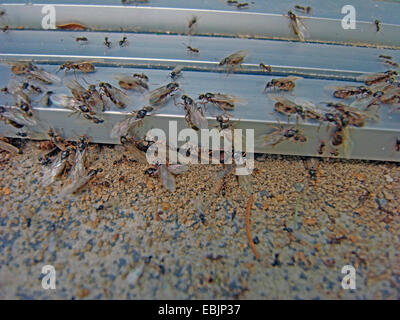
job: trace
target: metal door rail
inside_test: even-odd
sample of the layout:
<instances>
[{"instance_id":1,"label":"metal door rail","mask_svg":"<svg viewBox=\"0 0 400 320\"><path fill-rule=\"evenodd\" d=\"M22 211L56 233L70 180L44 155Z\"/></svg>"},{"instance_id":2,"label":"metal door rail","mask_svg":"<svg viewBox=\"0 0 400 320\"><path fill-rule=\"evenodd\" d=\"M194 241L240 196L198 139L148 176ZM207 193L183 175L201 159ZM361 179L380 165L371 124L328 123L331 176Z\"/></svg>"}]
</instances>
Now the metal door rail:
<instances>
[{"instance_id":1,"label":"metal door rail","mask_svg":"<svg viewBox=\"0 0 400 320\"><path fill-rule=\"evenodd\" d=\"M203 9L139 6L55 4L57 24L77 22L86 26L90 31L140 32L184 34L188 32L188 23L193 16L197 17L199 22L193 32L198 35L225 36L293 40L298 40L289 26L289 19L285 14L293 5L287 4L287 9L278 13ZM396 48L400 47L400 40L398 36L400 29L398 22L389 23L385 20L388 15L382 21L381 29L378 33L373 19L362 20L358 17L356 29L343 29L341 22L344 15L341 14L341 7L335 6L332 10L335 14L335 18L328 18L316 16L308 16L300 17L310 33L307 41L318 42L345 43L344 44L381 46ZM42 29L42 19L45 15L41 13L44 4L25 4L5 3L1 6L7 11L8 26L13 29ZM398 5L394 4L380 3L379 6L398 10ZM358 2L356 7L365 8L362 3ZM191 1L191 5L198 5L197 1ZM268 8L267 3L264 8Z\"/></svg>"},{"instance_id":2,"label":"metal door rail","mask_svg":"<svg viewBox=\"0 0 400 320\"><path fill-rule=\"evenodd\" d=\"M318 147L322 140L328 142L331 138L333 127L320 126L318 122L300 122L296 126L307 136L307 142L302 143L284 142L273 147L263 145L261 136L270 132L272 128L281 125L287 128L297 124L293 117L288 124L287 117L276 114L273 108L274 103L262 91L266 82L271 80L272 76L235 74L228 77L217 73L184 71L183 77L180 81L182 91L189 96L196 97L203 92L222 92L234 94L247 101L247 105L237 105L232 114L235 119L239 120L238 129L254 128L255 132L255 152L318 156ZM132 94L132 104L126 110L118 110L114 108L101 116L105 120L103 124L94 124L76 115L71 115L70 111L56 107L46 108L35 105L36 116L39 120L39 125L28 129L28 136L33 139L47 139L46 132L51 127L62 132L63 137L75 139L79 136L85 134L89 136L93 142L112 143L119 143L118 139L111 139L109 135L111 129L116 122L122 120L130 111L138 109L147 103L145 97L137 94ZM348 158L400 161L400 155L395 150L395 142L400 133L398 125L400 118L400 113L388 114L387 108L382 108L379 122L369 122L364 128L351 128L351 142L353 146ZM334 100L329 92L322 89L326 86L333 85L337 81L316 79L303 79L298 81L295 92L296 96L316 103ZM183 109L175 106L171 99L160 111L156 116L148 118L140 129L143 134L150 128L161 128L168 134L168 120L176 120L180 129L186 128ZM124 72L146 72L150 79L151 90L167 82L168 71L153 69L123 69ZM95 83L100 80L107 80L116 86L116 81L112 79L112 75L119 72L122 68L110 67L99 67L96 73L83 76L88 83ZM9 125L0 124L0 135L17 137L16 133L20 131ZM6 66L0 66L0 86L6 85L11 74ZM63 85L50 87L55 92L68 94L68 90ZM8 96L2 96L1 104L10 104L13 100ZM210 127L215 126L215 115L208 114ZM54 66L45 66L45 70L54 70ZM72 79L76 76L72 73L65 76ZM343 149L340 156L344 156Z\"/></svg>"},{"instance_id":3,"label":"metal door rail","mask_svg":"<svg viewBox=\"0 0 400 320\"><path fill-rule=\"evenodd\" d=\"M73 60L92 59L98 63L109 64L143 66L172 67L178 64L186 66L194 70L209 71L224 71L216 66L222 58L240 49L250 51L240 69L235 72L250 73L263 73L258 66L260 62L271 65L273 74L293 74L317 77L335 78L345 80L353 80L357 76L365 73L384 71L388 69L378 58L380 54L391 55L394 60L400 61L400 51L395 50L334 45L267 40L223 38L216 38L200 36L192 37L178 35L128 34L129 45L120 49L117 42L123 38L121 34L97 32L39 31L11 31L7 33L0 33L0 59L9 60L31 59L38 61L60 63L67 60ZM200 49L200 54L188 54L185 44ZM85 45L79 44L74 40L79 36L85 36L90 42ZM112 48L105 48L104 41L105 36L112 42Z\"/></svg>"},{"instance_id":4,"label":"metal door rail","mask_svg":"<svg viewBox=\"0 0 400 320\"><path fill-rule=\"evenodd\" d=\"M59 64L73 60L93 60L97 70L94 74L57 73L63 78L78 78L83 85L105 81L118 85L113 75L120 73L145 72L150 78L149 87L153 89L167 83L170 70L176 65L184 65L183 77L178 80L183 93L195 98L204 92L219 92L233 94L247 101L247 105L237 105L232 114L237 121L236 129L254 128L256 141L254 152L318 156L318 147L323 140L329 146L323 156L331 156L329 148L333 127L321 126L317 122L289 119L274 112L274 103L263 91L265 84L273 78L295 73L305 78L296 82L296 88L287 98L301 97L316 104L333 100L332 91L324 88L334 85L360 85L353 80L361 74L388 70L377 58L379 54L390 55L396 61L400 61L400 51L378 48L292 41L283 41L245 38L291 38L287 18L281 15L294 5L283 0L274 8L269 7L266 2L259 2L245 11L233 11L222 2L214 1L208 11L203 1L187 1L178 9L176 1L157 0L146 6L119 6L117 1L100 1L98 5L79 5L74 1L65 0L65 4L56 6L58 23L79 22L91 27L88 31L65 31L41 30L42 6L50 1L43 1L42 5L2 4L0 8L6 8L6 22L10 24L12 30L0 33L0 87L5 87L12 75L6 62L18 60L31 60L50 72L55 72ZM356 30L350 31L336 29L340 26L339 12L332 15L328 8L337 10L342 3L318 5L312 1L307 2L316 9L315 17L305 19L306 25L316 32L311 39L318 41L356 42L351 32L360 33L366 38L356 38L360 41L381 46L383 39L386 47L396 47L400 39L392 32L398 32L398 25L393 22L392 15L398 16L400 5L357 0L353 3L361 12L360 17L366 19L364 32L360 21ZM46 133L50 127L60 131L65 138L76 138L81 135L88 135L92 142L109 143L120 143L117 139L110 138L110 131L115 123L125 118L128 113L147 104L146 98L139 94L131 94L133 103L123 110L113 108L100 116L105 120L103 124L94 124L58 106L44 107L37 102L33 103L35 115L38 119L38 126L18 130L0 121L0 135L15 137L24 129L30 139L48 139ZM400 138L400 112L388 113L388 106L383 106L380 111L380 121L368 122L363 128L350 128L352 149L347 155L341 148L339 157L363 159L400 161L400 153L395 150L396 139ZM182 108L175 107L172 98L155 116L147 118L140 129L142 134L152 127L162 129L168 133L168 120L176 120L180 129L187 127ZM285 141L273 147L262 144L262 136L280 125L286 128L296 125L308 137L305 143ZM250 50L241 68L228 76L218 64L222 58L238 50ZM377 33L371 27L366 10L371 4L379 6L375 17L393 25L383 23L383 32ZM194 14L198 17L199 23L192 36L187 35L187 24ZM46 86L56 93L69 93L63 84ZM198 55L189 55L184 47L188 44L201 50ZM78 45L74 39L78 36L86 36L89 40L88 45ZM209 105L209 127L215 126L215 112ZM259 62L272 66L272 73L260 72ZM13 103L11 96L1 94L0 105ZM128 37L129 45L122 48L117 45L124 35ZM104 46L103 42L106 35L114 45L109 49ZM159 30L162 34L142 33ZM383 12L382 8L391 9ZM228 37L208 36L223 35Z\"/></svg>"}]
</instances>

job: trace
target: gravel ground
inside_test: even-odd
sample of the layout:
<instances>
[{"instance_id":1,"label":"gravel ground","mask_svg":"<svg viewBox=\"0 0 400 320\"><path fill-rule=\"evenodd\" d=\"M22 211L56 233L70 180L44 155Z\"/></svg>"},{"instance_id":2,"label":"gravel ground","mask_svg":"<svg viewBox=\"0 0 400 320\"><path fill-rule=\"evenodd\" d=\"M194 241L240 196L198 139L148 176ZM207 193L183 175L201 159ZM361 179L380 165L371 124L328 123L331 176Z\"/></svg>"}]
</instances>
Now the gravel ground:
<instances>
[{"instance_id":1,"label":"gravel ground","mask_svg":"<svg viewBox=\"0 0 400 320\"><path fill-rule=\"evenodd\" d=\"M240 189L234 176L228 177L218 195L213 193L215 174L222 169L220 165L192 166L189 172L177 177L177 190L172 195L162 187L158 179L144 174L146 167L133 161L129 154L123 155L123 146L90 145L89 162L91 168L104 168L102 172L75 196L61 201L56 198L64 182L60 180L46 188L40 183L44 168L36 161L42 152L38 142L22 142L23 154L13 155L0 151L0 299L331 299L400 299L400 170L396 163L332 160L318 160L315 180L305 166L306 158L269 155L257 162L252 178L256 197L251 212L251 233L261 258L256 260L247 240L245 226L245 210L248 198ZM57 282L56 290L44 290L41 285L42 267L48 264L55 266ZM356 290L342 290L342 267L349 264L357 268ZM197 198L203 200L204 216L200 215L193 202Z\"/></svg>"}]
</instances>

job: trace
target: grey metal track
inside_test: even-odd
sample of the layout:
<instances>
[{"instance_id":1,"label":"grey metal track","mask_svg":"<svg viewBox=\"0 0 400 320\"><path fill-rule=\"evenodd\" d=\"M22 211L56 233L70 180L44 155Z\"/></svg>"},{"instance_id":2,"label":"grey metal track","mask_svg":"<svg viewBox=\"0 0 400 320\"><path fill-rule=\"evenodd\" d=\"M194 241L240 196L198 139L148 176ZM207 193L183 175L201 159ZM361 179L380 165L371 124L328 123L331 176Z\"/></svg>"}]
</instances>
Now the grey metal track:
<instances>
[{"instance_id":1,"label":"grey metal track","mask_svg":"<svg viewBox=\"0 0 400 320\"><path fill-rule=\"evenodd\" d=\"M159 0L145 6L120 6L118 1L100 1L94 6L78 6L76 1L66 1L56 9L60 23L76 21L90 26L91 31L66 31L40 30L41 5L27 5L3 4L7 11L6 19L10 26L24 28L0 33L0 87L5 87L12 76L6 61L32 60L48 71L55 72L60 63L73 60L94 60L97 70L94 74L76 75L82 84L106 81L116 85L113 75L119 73L145 72L150 78L150 90L169 82L168 74L175 65L184 65L183 77L178 80L183 91L194 98L204 92L220 92L234 94L247 101L247 105L238 105L231 114L237 119L236 129L254 128L256 137L255 152L318 156L317 150L321 141L330 142L333 128L310 121L299 121L298 126L308 138L306 143L282 142L274 147L261 145L260 137L280 123L286 128L295 125L295 117L290 120L274 112L273 103L262 90L273 77L295 74L305 77L297 82L291 98L300 97L315 103L335 100L325 86L360 84L353 82L356 76L367 73L384 71L389 68L377 60L379 54L391 55L394 60L400 61L400 50L334 44L242 38L249 36L257 38L293 38L287 26L287 18L279 14L293 7L295 3L284 1L271 8L264 2L258 2L247 10L233 10L222 1L185 1L177 8L179 2ZM131 94L133 103L124 110L114 108L103 115L105 123L95 124L71 114L68 110L53 106L48 108L34 102L35 115L39 120L39 126L28 128L28 137L35 139L47 139L46 132L50 127L60 130L65 138L75 138L84 134L90 136L92 142L118 143L117 139L111 139L109 133L114 124L124 118L128 112L142 108L147 102L143 95ZM400 135L400 112L388 113L388 106L380 109L380 121L367 123L364 128L350 128L352 149L348 154L348 158L400 161L400 153L395 151L395 141ZM377 10L371 18L379 18L384 22L383 31L377 35L375 30L355 30L365 36L359 42L368 42L372 45L395 47L400 39L391 33L399 30L391 16L400 14L400 5L373 1L354 1L359 17L369 21L367 6L378 5ZM352 42L356 39L336 29L336 24L340 25L340 9L342 3L318 5L314 0L301 4L314 6L316 18L305 21L307 25L321 21L315 28L321 35L310 40L325 42ZM177 120L179 128L186 128L183 111L170 100L156 116L147 118L142 128L142 133L151 127L164 129L168 133L168 120ZM250 54L236 73L228 76L217 66L220 59L238 50L249 50ZM178 35L187 32L187 22L194 14L200 18L194 36ZM0 135L15 137L19 130L0 122ZM69 93L63 85L49 85L48 89L58 93ZM272 73L264 73L258 68L260 61L272 66ZM188 54L184 43L200 49L199 55ZM86 46L75 43L76 36L85 36L90 40ZM130 44L126 47L120 48L117 43L123 36L127 36ZM0 104L12 104L12 98L8 95L0 95ZM215 113L207 113L210 127L216 126ZM106 36L113 42L113 48L106 48L103 43ZM74 78L75 74L59 72L60 77ZM331 156L328 147L323 156ZM334 16L328 8L338 10ZM224 35L228 37L208 36L211 34ZM41 4L58 2L44 0ZM344 157L344 150L340 149L340 157ZM155 30L163 34L147 33ZM372 24L366 21L365 29Z\"/></svg>"},{"instance_id":2,"label":"grey metal track","mask_svg":"<svg viewBox=\"0 0 400 320\"><path fill-rule=\"evenodd\" d=\"M336 77L340 79L350 79L364 73L383 71L387 70L387 66L383 65L377 58L379 54L391 55L394 59L400 60L400 52L386 49L382 49L321 44L307 44L299 42L248 39L218 38L199 36L141 34L128 34L129 46L121 48L117 45L123 34L118 33L51 31L12 31L8 33L0 33L0 59L33 59L37 61L51 61L56 62L68 60L94 59L100 63L165 67L169 67L181 64L197 70L210 71L218 71L217 65L222 58L238 50L247 50L251 53L245 60L239 72L261 73L259 66L260 62L271 65L274 73L289 73L321 77ZM75 38L79 36L85 36L90 40L87 45L77 44ZM185 44L200 49L200 54L189 54L186 49ZM113 44L113 48L106 48L103 43L106 35Z\"/></svg>"},{"instance_id":3,"label":"grey metal track","mask_svg":"<svg viewBox=\"0 0 400 320\"><path fill-rule=\"evenodd\" d=\"M333 130L325 126L319 127L318 123L309 122L305 123L301 122L298 126L308 138L307 142L303 143L284 142L274 147L263 146L259 137L269 132L272 126L276 126L279 121L286 127L295 125L295 119L291 119L291 124L287 124L287 118L273 113L273 103L262 91L266 82L272 79L272 76L236 74L227 77L223 74L215 73L186 71L180 83L183 91L190 96L195 97L204 92L219 92L232 93L248 101L247 105L238 105L235 111L230 113L239 121L238 129L253 128L255 132L256 143L255 152L263 152L283 154L312 155L317 156L318 145L322 141L329 141ZM61 108L36 108L40 126L31 129L35 131L30 133L30 137L36 139L47 139L46 132L51 127L62 131L63 136L70 138L75 138L83 134L90 136L93 142L118 143L118 140L109 138L109 133L113 125L124 118L128 112L135 110L146 104L146 100L141 95L132 95L133 104L124 111L113 109L104 115L105 124L93 124ZM351 129L351 138L353 145L349 158L400 161L400 154L393 149L395 140L400 134L398 124L400 120L400 113L387 114L387 110L383 109L381 113L381 121L374 123L369 123L363 128ZM333 85L337 81L316 79L304 79L297 82L296 96L318 103L333 100L329 92L322 89L326 86ZM148 119L142 128L144 132L153 127L162 129L168 132L168 120L177 120L180 128L186 127L183 111L175 106L171 100L160 111L158 115ZM135 72L146 72L150 79L151 88L155 88L167 82L168 71L162 71L154 69L134 69ZM92 83L104 79L112 79L112 75L120 72L122 68L100 67L96 73L84 76L87 82ZM19 131L10 126L0 125L0 134L14 136ZM0 85L5 86L10 75L6 66L0 66L0 73L7 76L1 78ZM58 93L69 93L63 86L57 87L50 88ZM45 70L54 71L54 66L48 66ZM211 120L210 127L215 126L215 121ZM215 119L215 115L208 114L210 119ZM74 78L72 73L66 77ZM109 81L115 85L115 81Z\"/></svg>"},{"instance_id":4,"label":"grey metal track","mask_svg":"<svg viewBox=\"0 0 400 320\"><path fill-rule=\"evenodd\" d=\"M172 6L164 1L159 1L160 7L156 7L157 3L144 6L124 6L118 5L114 2L107 2L115 5L55 4L57 15L57 24L76 22L83 24L93 31L115 31L179 33L186 33L188 21L194 16L198 17L199 23L194 30L195 34L208 35L216 35L298 40L289 26L289 18L284 14L296 4L286 1L282 11L277 12L271 9L276 5L265 3L261 6L260 11L254 12L255 8L248 10L232 10L229 6L213 4L206 9L202 9L201 1L188 1L185 8ZM316 15L302 17L303 22L309 31L308 41L343 43L358 45L375 45L391 47L400 47L400 41L399 35L400 26L390 13L383 14L383 9L398 10L398 4L377 2L371 7L371 3L358 1L353 5L364 14L358 15L356 29L352 30L343 30L341 23L343 16L341 9L346 3L337 2L335 6L325 5L332 10L330 14L326 14L327 10L322 11L320 16L317 9ZM41 12L44 3L36 4L27 4L6 3L2 5L8 13L8 25L12 28L35 29L42 29L41 21L44 16ZM368 16L366 11L368 7L379 12L382 16L382 30L377 32L372 15ZM326 6L318 3L314 7Z\"/></svg>"}]
</instances>

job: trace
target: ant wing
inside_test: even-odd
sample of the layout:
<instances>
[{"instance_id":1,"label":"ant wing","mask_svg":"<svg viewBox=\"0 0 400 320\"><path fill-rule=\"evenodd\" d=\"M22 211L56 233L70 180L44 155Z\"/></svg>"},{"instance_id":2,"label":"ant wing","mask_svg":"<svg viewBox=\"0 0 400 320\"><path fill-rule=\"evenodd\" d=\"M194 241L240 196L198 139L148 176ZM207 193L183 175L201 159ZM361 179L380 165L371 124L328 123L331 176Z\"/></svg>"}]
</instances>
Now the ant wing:
<instances>
[{"instance_id":1,"label":"ant wing","mask_svg":"<svg viewBox=\"0 0 400 320\"><path fill-rule=\"evenodd\" d=\"M23 111L16 107L1 107L0 112L1 116L2 116L17 123L21 125L32 126L38 125L35 119L31 117L28 117Z\"/></svg>"},{"instance_id":2,"label":"ant wing","mask_svg":"<svg viewBox=\"0 0 400 320\"><path fill-rule=\"evenodd\" d=\"M81 104L75 98L68 96L64 94L54 94L56 95L51 95L50 98L51 102L56 105L60 106L70 109L72 109L77 107Z\"/></svg>"},{"instance_id":3,"label":"ant wing","mask_svg":"<svg viewBox=\"0 0 400 320\"><path fill-rule=\"evenodd\" d=\"M295 104L300 105L300 106L312 109L316 109L316 105L311 102L302 98L299 97L295 99Z\"/></svg>"},{"instance_id":4,"label":"ant wing","mask_svg":"<svg viewBox=\"0 0 400 320\"><path fill-rule=\"evenodd\" d=\"M129 116L125 119L116 123L113 127L110 133L110 138L119 138L123 136L127 135L129 130L134 123L138 121L139 120L135 119L135 114L131 114L133 115L127 115Z\"/></svg>"},{"instance_id":5,"label":"ant wing","mask_svg":"<svg viewBox=\"0 0 400 320\"><path fill-rule=\"evenodd\" d=\"M202 129L208 129L208 121L201 113L196 107L192 107L191 110L191 117L194 124L197 128Z\"/></svg>"},{"instance_id":6,"label":"ant wing","mask_svg":"<svg viewBox=\"0 0 400 320\"><path fill-rule=\"evenodd\" d=\"M159 170L161 181L164 187L171 192L174 192L176 188L176 184L174 176L170 173L166 165L162 164L164 165L160 165Z\"/></svg>"},{"instance_id":7,"label":"ant wing","mask_svg":"<svg viewBox=\"0 0 400 320\"><path fill-rule=\"evenodd\" d=\"M80 93L85 93L86 91L86 90L77 80L73 79L68 79L64 80L64 85L71 90L75 90L79 92Z\"/></svg>"},{"instance_id":8,"label":"ant wing","mask_svg":"<svg viewBox=\"0 0 400 320\"><path fill-rule=\"evenodd\" d=\"M172 174L177 175L179 175L184 173L188 171L189 169L190 168L186 165L182 164L177 164L175 165L170 165L169 164L168 169Z\"/></svg>"},{"instance_id":9,"label":"ant wing","mask_svg":"<svg viewBox=\"0 0 400 320\"><path fill-rule=\"evenodd\" d=\"M281 103L287 106L294 107L296 107L296 103L282 96L280 96L272 94L267 94L270 99L271 97L271 99Z\"/></svg>"},{"instance_id":10,"label":"ant wing","mask_svg":"<svg viewBox=\"0 0 400 320\"><path fill-rule=\"evenodd\" d=\"M41 69L37 70L35 70L28 72L32 75L39 80L50 84L53 83L61 83L61 79L57 76Z\"/></svg>"},{"instance_id":11,"label":"ant wing","mask_svg":"<svg viewBox=\"0 0 400 320\"><path fill-rule=\"evenodd\" d=\"M298 18L297 17L297 22L300 33L301 32L303 39L303 40L310 37L310 33L308 29L303 22L302 19Z\"/></svg>"},{"instance_id":12,"label":"ant wing","mask_svg":"<svg viewBox=\"0 0 400 320\"><path fill-rule=\"evenodd\" d=\"M279 79L283 82L292 81L293 81L301 79L303 79L303 77L297 76L289 76L287 77Z\"/></svg>"}]
</instances>

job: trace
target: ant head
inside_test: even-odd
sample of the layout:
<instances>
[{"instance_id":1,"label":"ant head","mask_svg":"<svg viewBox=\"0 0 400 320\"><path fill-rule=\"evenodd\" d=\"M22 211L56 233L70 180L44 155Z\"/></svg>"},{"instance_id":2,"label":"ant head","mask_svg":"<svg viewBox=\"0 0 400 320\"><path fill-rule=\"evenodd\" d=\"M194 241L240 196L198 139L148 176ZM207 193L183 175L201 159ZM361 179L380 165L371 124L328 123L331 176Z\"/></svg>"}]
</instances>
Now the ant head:
<instances>
[{"instance_id":1,"label":"ant head","mask_svg":"<svg viewBox=\"0 0 400 320\"><path fill-rule=\"evenodd\" d=\"M219 66L222 66L228 63L228 58L224 58L224 59L220 61Z\"/></svg>"},{"instance_id":2,"label":"ant head","mask_svg":"<svg viewBox=\"0 0 400 320\"><path fill-rule=\"evenodd\" d=\"M175 90L175 89L179 88L179 84L175 82L172 82L168 84L167 87L169 89Z\"/></svg>"},{"instance_id":3,"label":"ant head","mask_svg":"<svg viewBox=\"0 0 400 320\"><path fill-rule=\"evenodd\" d=\"M145 117L147 114L147 110L143 109L142 109L138 111L137 116L137 117L141 119Z\"/></svg>"},{"instance_id":4,"label":"ant head","mask_svg":"<svg viewBox=\"0 0 400 320\"><path fill-rule=\"evenodd\" d=\"M70 152L68 149L64 151L61 153L61 159L64 160L69 157L70 153Z\"/></svg>"},{"instance_id":5,"label":"ant head","mask_svg":"<svg viewBox=\"0 0 400 320\"><path fill-rule=\"evenodd\" d=\"M297 129L289 129L285 132L284 136L288 138L290 138L296 135L298 131Z\"/></svg>"},{"instance_id":6,"label":"ant head","mask_svg":"<svg viewBox=\"0 0 400 320\"><path fill-rule=\"evenodd\" d=\"M126 141L128 141L126 136L121 136L120 139L121 144L124 144L128 142Z\"/></svg>"},{"instance_id":7,"label":"ant head","mask_svg":"<svg viewBox=\"0 0 400 320\"><path fill-rule=\"evenodd\" d=\"M292 19L296 17L296 16L290 9L288 12L288 16Z\"/></svg>"}]
</instances>

